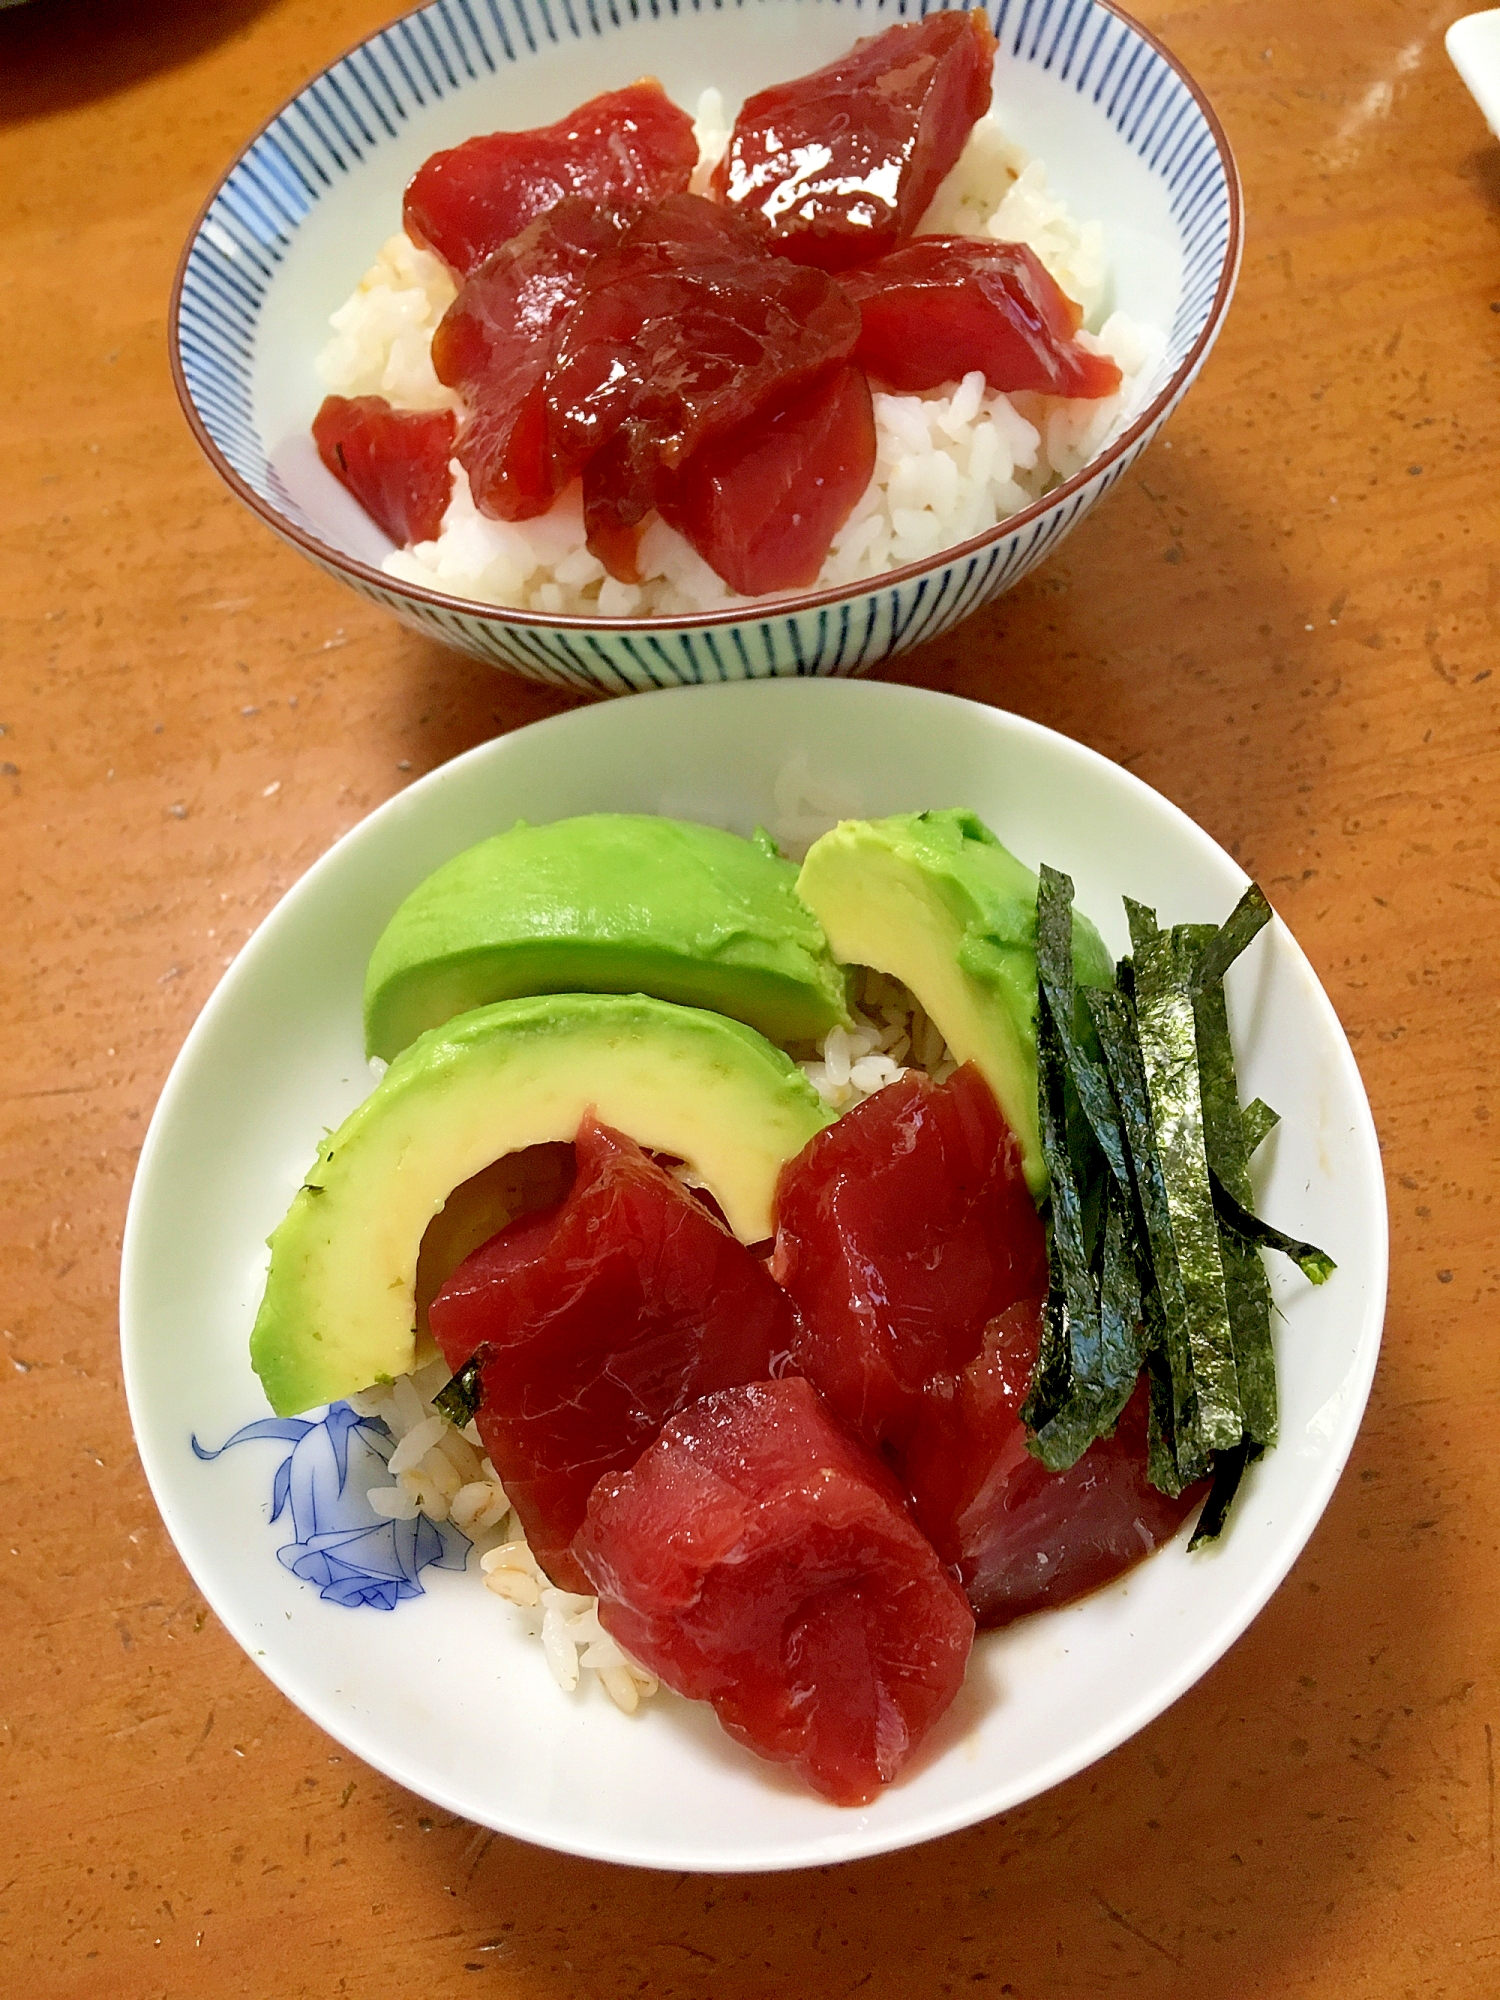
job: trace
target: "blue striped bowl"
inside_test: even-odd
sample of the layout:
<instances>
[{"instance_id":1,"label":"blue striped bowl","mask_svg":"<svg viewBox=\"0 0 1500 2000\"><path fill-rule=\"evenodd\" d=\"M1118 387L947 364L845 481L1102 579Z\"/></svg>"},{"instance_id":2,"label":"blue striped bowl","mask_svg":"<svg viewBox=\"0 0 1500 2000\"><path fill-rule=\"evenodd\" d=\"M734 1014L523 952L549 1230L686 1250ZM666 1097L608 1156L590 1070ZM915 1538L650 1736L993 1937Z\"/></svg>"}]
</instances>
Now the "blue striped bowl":
<instances>
[{"instance_id":1,"label":"blue striped bowl","mask_svg":"<svg viewBox=\"0 0 1500 2000\"><path fill-rule=\"evenodd\" d=\"M687 617L608 620L497 610L385 577L378 564L389 545L315 461L307 429L323 394L313 366L329 320L399 221L403 185L428 154L478 131L547 123L587 97L650 72L686 107L711 84L734 96L828 62L861 34L927 8L891 0L437 0L374 34L301 90L253 140L210 198L184 252L171 307L173 366L181 401L200 444L227 483L271 528L327 571L416 628L531 679L603 694L744 677L851 674L940 633L1030 572L1122 474L1187 391L1224 319L1239 263L1242 205L1226 136L1200 92L1159 42L1101 0L990 0L998 44L994 109L1006 132L1037 157L1074 213L1103 222L1117 306L1168 331L1167 350L1139 416L1100 456L1044 498L985 534L872 582Z\"/></svg>"}]
</instances>

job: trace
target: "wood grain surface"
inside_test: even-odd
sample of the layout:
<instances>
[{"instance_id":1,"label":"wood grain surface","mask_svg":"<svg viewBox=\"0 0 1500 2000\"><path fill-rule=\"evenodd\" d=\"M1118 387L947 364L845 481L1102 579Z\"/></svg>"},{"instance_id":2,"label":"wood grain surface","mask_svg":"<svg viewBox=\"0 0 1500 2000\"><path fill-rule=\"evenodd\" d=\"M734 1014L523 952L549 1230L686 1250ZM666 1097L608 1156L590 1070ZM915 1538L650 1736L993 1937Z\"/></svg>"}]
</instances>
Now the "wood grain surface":
<instances>
[{"instance_id":1,"label":"wood grain surface","mask_svg":"<svg viewBox=\"0 0 1500 2000\"><path fill-rule=\"evenodd\" d=\"M166 364L166 301L181 242L209 186L282 97L385 17L380 0L43 0L0 15L0 952L0 1413L0 1990L23 1996L505 1995L507 2000L757 2000L774 1994L909 2000L952 1994L1474 2000L1500 1992L1495 1738L1500 1729L1495 1051L1500 1035L1500 268L1500 154L1444 57L1441 33L1461 9L1413 0L1146 0L1140 11L1201 79L1228 126L1246 180L1249 248L1226 334L1168 433L1046 567L1000 603L890 672L1017 710L1096 746L1175 799L1260 878L1308 951L1351 1035L1386 1151L1395 1258L1384 1357L1355 1457L1304 1558L1247 1636L1177 1707L1100 1765L1025 1808L914 1853L778 1878L668 1877L559 1858L443 1817L340 1752L272 1688L210 1616L168 1543L136 1460L121 1385L114 1300L122 1221L143 1130L174 1052L227 962L286 886L367 809L451 755L563 704L405 632L275 542L216 482L179 417Z\"/></svg>"}]
</instances>

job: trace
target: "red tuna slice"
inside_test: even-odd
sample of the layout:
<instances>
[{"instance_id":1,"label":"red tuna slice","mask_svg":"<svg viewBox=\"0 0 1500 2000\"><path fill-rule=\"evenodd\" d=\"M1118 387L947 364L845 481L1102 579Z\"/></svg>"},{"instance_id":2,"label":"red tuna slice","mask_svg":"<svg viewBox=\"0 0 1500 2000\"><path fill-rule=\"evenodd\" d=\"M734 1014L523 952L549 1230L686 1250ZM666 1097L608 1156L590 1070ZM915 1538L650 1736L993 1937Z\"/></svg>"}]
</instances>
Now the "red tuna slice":
<instances>
[{"instance_id":1,"label":"red tuna slice","mask_svg":"<svg viewBox=\"0 0 1500 2000\"><path fill-rule=\"evenodd\" d=\"M947 1424L956 1376L980 1352L987 1324L1014 1302L1046 1293L1047 1265L1044 1228L1025 1183L1019 1148L979 1072L967 1063L942 1086L915 1071L882 1089L818 1135L782 1171L777 1190L778 1233L771 1271L788 1290L802 1318L795 1352L800 1366L862 1440L900 1461L921 1425Z\"/></svg>"},{"instance_id":2,"label":"red tuna slice","mask_svg":"<svg viewBox=\"0 0 1500 2000\"><path fill-rule=\"evenodd\" d=\"M1147 1385L1138 1384L1111 1438L1098 1439L1068 1471L1052 1474L1027 1450L1020 1412L1036 1356L1041 1322L1031 1303L1002 1315L987 1332L982 1351L963 1373L958 1387L953 1431L937 1453L914 1451L907 1465L908 1480L928 1501L919 1511L943 1552L957 1564L980 1626L1000 1626L1030 1612L1071 1602L1126 1572L1172 1535L1208 1490L1202 1483L1173 1499L1151 1486L1147 1478Z\"/></svg>"},{"instance_id":3,"label":"red tuna slice","mask_svg":"<svg viewBox=\"0 0 1500 2000\"><path fill-rule=\"evenodd\" d=\"M451 496L451 470L457 420L452 411L410 412L395 410L383 396L350 398L327 396L313 421L312 432L322 462L396 543L404 546L436 537Z\"/></svg>"},{"instance_id":4,"label":"red tuna slice","mask_svg":"<svg viewBox=\"0 0 1500 2000\"><path fill-rule=\"evenodd\" d=\"M883 385L907 393L933 388L980 368L993 391L1034 391L1068 397L1099 398L1118 390L1122 374L1113 360L1082 347L1075 337L1081 315L1028 247L981 238L929 236L905 244L866 269L845 273L840 283L860 307L863 327L855 356Z\"/></svg>"},{"instance_id":5,"label":"red tuna slice","mask_svg":"<svg viewBox=\"0 0 1500 2000\"><path fill-rule=\"evenodd\" d=\"M1001 1624L1032 1610L1070 1601L1122 1573L1175 1531L1204 1489L1170 1500L1146 1481L1145 1390L1137 1390L1112 1438L1097 1441L1069 1472L1053 1475L1029 1453L1020 1413L1036 1358L1047 1273L1044 1231L1022 1176L1018 1149L978 1072L966 1065L942 1088L914 1074L877 1093L812 1141L781 1173L774 1272L785 1282L802 1316L795 1358L835 1411L892 1464L940 1558L958 1569L981 1625Z\"/></svg>"},{"instance_id":6,"label":"red tuna slice","mask_svg":"<svg viewBox=\"0 0 1500 2000\"><path fill-rule=\"evenodd\" d=\"M562 200L484 262L464 283L434 333L431 358L439 379L462 394L469 413L457 437L456 453L469 478L477 508L493 518L521 521L546 511L571 474L557 467L549 450L544 382L563 320L582 292L585 274L594 259L618 242L624 220L581 197Z\"/></svg>"},{"instance_id":7,"label":"red tuna slice","mask_svg":"<svg viewBox=\"0 0 1500 2000\"><path fill-rule=\"evenodd\" d=\"M591 265L582 295L561 329L547 385L550 445L558 465L584 469L584 506L590 546L621 580L638 581L633 562L635 535L676 472L697 449L785 404L846 359L859 335L859 313L830 278L767 255L753 226L693 195L674 195L635 218L617 248Z\"/></svg>"},{"instance_id":8,"label":"red tuna slice","mask_svg":"<svg viewBox=\"0 0 1500 2000\"><path fill-rule=\"evenodd\" d=\"M989 108L996 43L982 11L936 13L858 42L848 55L803 78L762 91L745 101L712 184L720 199L765 218L773 247L784 256L834 272L876 258L914 230L977 120Z\"/></svg>"},{"instance_id":9,"label":"red tuna slice","mask_svg":"<svg viewBox=\"0 0 1500 2000\"><path fill-rule=\"evenodd\" d=\"M473 1254L442 1287L429 1309L432 1332L455 1370L486 1345L478 1423L481 1438L524 1525L533 1553L554 1582L574 1591L590 1588L569 1547L597 1478L630 1466L671 1416L714 1389L765 1377L786 1362L793 1335L791 1308L760 1262L634 1142L587 1116L578 1133L574 1187L559 1208L522 1219Z\"/></svg>"},{"instance_id":10,"label":"red tuna slice","mask_svg":"<svg viewBox=\"0 0 1500 2000\"><path fill-rule=\"evenodd\" d=\"M959 1690L972 1641L973 1619L961 1591L912 1522L889 1472L842 1430L806 1381L792 1378L720 1391L673 1419L631 1471L600 1480L574 1547L600 1601L600 1621L628 1652L683 1695L711 1702L726 1732L766 1759L791 1764L813 1788L839 1805L865 1805L896 1776Z\"/></svg>"},{"instance_id":11,"label":"red tuna slice","mask_svg":"<svg viewBox=\"0 0 1500 2000\"><path fill-rule=\"evenodd\" d=\"M476 137L426 160L406 189L402 220L410 238L431 248L462 276L469 276L493 253L565 196L578 194L597 207L647 201L686 189L699 155L690 117L669 100L655 78L643 78L630 86L595 97L553 125L524 132L502 132Z\"/></svg>"},{"instance_id":12,"label":"red tuna slice","mask_svg":"<svg viewBox=\"0 0 1500 2000\"><path fill-rule=\"evenodd\" d=\"M876 463L876 431L868 381L862 369L846 364L764 422L754 422L693 454L660 506L662 512L733 591L752 596L815 584L833 538L869 484Z\"/></svg>"}]
</instances>

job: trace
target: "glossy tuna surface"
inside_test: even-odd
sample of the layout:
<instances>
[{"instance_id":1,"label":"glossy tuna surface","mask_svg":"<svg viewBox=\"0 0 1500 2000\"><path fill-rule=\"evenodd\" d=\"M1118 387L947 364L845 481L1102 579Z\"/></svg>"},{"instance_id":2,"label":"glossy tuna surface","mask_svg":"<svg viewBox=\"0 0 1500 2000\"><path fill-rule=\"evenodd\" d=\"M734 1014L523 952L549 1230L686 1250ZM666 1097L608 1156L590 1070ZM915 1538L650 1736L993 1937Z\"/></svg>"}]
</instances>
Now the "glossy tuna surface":
<instances>
[{"instance_id":1,"label":"glossy tuna surface","mask_svg":"<svg viewBox=\"0 0 1500 2000\"><path fill-rule=\"evenodd\" d=\"M1098 398L1113 394L1122 378L1115 361L1082 345L1076 336L1081 315L1028 247L980 238L924 236L902 245L867 269L844 273L840 283L861 308L862 330L855 357L884 384L905 394L935 388L979 368L992 391L1031 391L1074 398Z\"/></svg>"},{"instance_id":2,"label":"glossy tuna surface","mask_svg":"<svg viewBox=\"0 0 1500 2000\"><path fill-rule=\"evenodd\" d=\"M779 254L834 272L874 258L912 231L960 152L974 123L990 106L995 42L984 14L950 11L890 27L819 70L755 94L742 107L712 185L726 202L760 218Z\"/></svg>"},{"instance_id":3,"label":"glossy tuna surface","mask_svg":"<svg viewBox=\"0 0 1500 2000\"><path fill-rule=\"evenodd\" d=\"M571 194L602 207L649 200L686 189L699 153L689 115L672 102L655 79L647 77L625 88L599 94L548 127L483 134L429 157L408 185L403 205L403 223L411 239L432 249L461 276L467 276L538 216Z\"/></svg>"},{"instance_id":4,"label":"glossy tuna surface","mask_svg":"<svg viewBox=\"0 0 1500 2000\"><path fill-rule=\"evenodd\" d=\"M394 409L385 398L371 395L354 398L326 397L311 427L321 461L387 533L403 545L436 537L451 495L451 461L457 421L451 411L407 412Z\"/></svg>"}]
</instances>

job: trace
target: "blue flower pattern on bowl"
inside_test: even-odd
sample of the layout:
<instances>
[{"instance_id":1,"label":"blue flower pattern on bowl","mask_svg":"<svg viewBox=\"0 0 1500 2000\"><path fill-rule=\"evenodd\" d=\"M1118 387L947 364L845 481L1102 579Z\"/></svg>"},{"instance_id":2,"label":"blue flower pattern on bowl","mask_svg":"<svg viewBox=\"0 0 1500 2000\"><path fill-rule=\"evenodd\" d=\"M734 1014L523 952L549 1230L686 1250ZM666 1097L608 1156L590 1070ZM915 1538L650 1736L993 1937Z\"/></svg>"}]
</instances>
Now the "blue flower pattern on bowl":
<instances>
[{"instance_id":1,"label":"blue flower pattern on bowl","mask_svg":"<svg viewBox=\"0 0 1500 2000\"><path fill-rule=\"evenodd\" d=\"M238 1444L264 1440L288 1441L294 1447L276 1470L272 1490L272 1524L289 1510L294 1540L277 1550L279 1560L302 1581L316 1585L323 1600L348 1607L366 1606L389 1611L402 1599L424 1594L418 1573L429 1567L463 1570L471 1543L449 1523L436 1524L421 1514L410 1520L383 1519L369 1504L367 1490L388 1483L387 1462L395 1445L384 1423L360 1416L347 1402L336 1402L321 1420L267 1418L244 1425L216 1450L204 1449L195 1436L190 1440L195 1457L208 1463Z\"/></svg>"}]
</instances>

